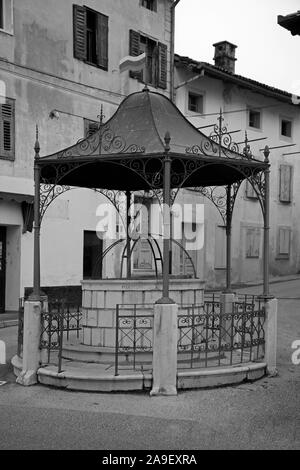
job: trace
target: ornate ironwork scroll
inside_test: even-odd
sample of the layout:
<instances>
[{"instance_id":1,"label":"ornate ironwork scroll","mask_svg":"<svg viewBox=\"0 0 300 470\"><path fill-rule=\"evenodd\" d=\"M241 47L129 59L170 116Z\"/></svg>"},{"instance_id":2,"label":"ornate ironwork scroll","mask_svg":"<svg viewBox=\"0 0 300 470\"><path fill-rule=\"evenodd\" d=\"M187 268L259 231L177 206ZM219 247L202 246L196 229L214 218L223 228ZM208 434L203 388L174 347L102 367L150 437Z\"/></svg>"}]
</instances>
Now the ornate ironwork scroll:
<instances>
[{"instance_id":1,"label":"ornate ironwork scroll","mask_svg":"<svg viewBox=\"0 0 300 470\"><path fill-rule=\"evenodd\" d=\"M197 187L189 189L194 192L198 193L210 200L214 205L217 209L223 221L225 226L227 225L227 216L229 215L231 220L234 207L237 195L241 185L243 181L238 181L232 185L232 188L230 200L230 213L231 214L227 214L227 186L207 187Z\"/></svg>"},{"instance_id":2,"label":"ornate ironwork scroll","mask_svg":"<svg viewBox=\"0 0 300 470\"><path fill-rule=\"evenodd\" d=\"M243 302L234 302L231 313L224 313L219 304L212 308L212 302L206 302L201 306L196 306L192 305L184 308L180 308L178 319L179 338L178 339L178 353L184 353L190 360L190 367L204 367L233 365L253 361L257 361L262 360L264 355L265 335L264 327L265 319L265 312L263 304L258 301L251 304Z\"/></svg>"},{"instance_id":3,"label":"ornate ironwork scroll","mask_svg":"<svg viewBox=\"0 0 300 470\"><path fill-rule=\"evenodd\" d=\"M239 145L233 141L231 134L228 130L224 123L224 119L222 109L221 109L217 124L214 127L209 137L203 136L203 141L199 144L194 145L190 147L186 148L186 153L192 155L202 155L206 156L222 158L239 159L245 159L249 160L252 156L252 154L244 152L241 155L240 152Z\"/></svg>"},{"instance_id":4,"label":"ornate ironwork scroll","mask_svg":"<svg viewBox=\"0 0 300 470\"><path fill-rule=\"evenodd\" d=\"M143 369L145 362L145 355L143 360L141 355L139 359L137 354L146 353L152 353L153 347L153 305L140 305L135 304L131 305L117 305L116 310L115 367L115 375L118 376L120 366L134 368ZM152 368L152 363L149 367Z\"/></svg>"},{"instance_id":5,"label":"ornate ironwork scroll","mask_svg":"<svg viewBox=\"0 0 300 470\"><path fill-rule=\"evenodd\" d=\"M139 145L135 143L127 143L124 137L117 134L115 130L108 124L100 125L99 130L85 139L78 141L76 145L62 151L57 154L57 159L71 159L75 157L80 157L99 156L107 154L141 154L145 153L145 147Z\"/></svg>"},{"instance_id":6,"label":"ornate ironwork scroll","mask_svg":"<svg viewBox=\"0 0 300 470\"><path fill-rule=\"evenodd\" d=\"M53 201L61 195L68 191L69 191L74 188L72 188L68 186L64 186L48 184L41 184L40 189L40 221L42 221L46 211Z\"/></svg>"}]
</instances>

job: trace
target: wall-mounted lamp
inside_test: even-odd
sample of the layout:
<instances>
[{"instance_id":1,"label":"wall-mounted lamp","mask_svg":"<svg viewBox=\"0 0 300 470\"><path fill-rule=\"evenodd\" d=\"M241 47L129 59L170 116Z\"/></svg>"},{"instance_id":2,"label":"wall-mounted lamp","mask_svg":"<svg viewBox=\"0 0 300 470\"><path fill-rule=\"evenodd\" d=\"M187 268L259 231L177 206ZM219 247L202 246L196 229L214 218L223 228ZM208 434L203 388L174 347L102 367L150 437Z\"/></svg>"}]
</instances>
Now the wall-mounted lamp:
<instances>
[{"instance_id":1,"label":"wall-mounted lamp","mask_svg":"<svg viewBox=\"0 0 300 470\"><path fill-rule=\"evenodd\" d=\"M60 115L58 111L56 110L52 110L49 114L49 118L52 119L59 119L60 117Z\"/></svg>"}]
</instances>

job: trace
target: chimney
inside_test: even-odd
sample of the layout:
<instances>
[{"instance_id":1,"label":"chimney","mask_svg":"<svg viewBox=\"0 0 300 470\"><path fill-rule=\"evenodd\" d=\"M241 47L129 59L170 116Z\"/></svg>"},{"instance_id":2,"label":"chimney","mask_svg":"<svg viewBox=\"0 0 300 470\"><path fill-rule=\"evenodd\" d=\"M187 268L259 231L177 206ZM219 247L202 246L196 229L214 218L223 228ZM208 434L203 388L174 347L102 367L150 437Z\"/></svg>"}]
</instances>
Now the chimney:
<instances>
[{"instance_id":1,"label":"chimney","mask_svg":"<svg viewBox=\"0 0 300 470\"><path fill-rule=\"evenodd\" d=\"M219 67L231 73L235 73L235 63L237 59L235 57L235 50L237 46L227 41L221 41L213 45L215 48L215 57L214 55L215 66Z\"/></svg>"}]
</instances>

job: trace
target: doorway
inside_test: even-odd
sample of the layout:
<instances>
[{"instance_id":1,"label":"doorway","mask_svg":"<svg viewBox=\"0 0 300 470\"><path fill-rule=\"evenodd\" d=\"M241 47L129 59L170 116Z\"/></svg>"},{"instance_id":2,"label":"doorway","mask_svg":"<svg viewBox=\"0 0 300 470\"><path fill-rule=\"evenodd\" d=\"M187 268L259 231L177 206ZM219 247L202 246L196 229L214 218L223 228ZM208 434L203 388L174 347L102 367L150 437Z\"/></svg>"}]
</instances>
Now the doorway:
<instances>
[{"instance_id":1,"label":"doorway","mask_svg":"<svg viewBox=\"0 0 300 470\"><path fill-rule=\"evenodd\" d=\"M5 302L6 282L6 227L0 227L0 314L5 312Z\"/></svg>"}]
</instances>

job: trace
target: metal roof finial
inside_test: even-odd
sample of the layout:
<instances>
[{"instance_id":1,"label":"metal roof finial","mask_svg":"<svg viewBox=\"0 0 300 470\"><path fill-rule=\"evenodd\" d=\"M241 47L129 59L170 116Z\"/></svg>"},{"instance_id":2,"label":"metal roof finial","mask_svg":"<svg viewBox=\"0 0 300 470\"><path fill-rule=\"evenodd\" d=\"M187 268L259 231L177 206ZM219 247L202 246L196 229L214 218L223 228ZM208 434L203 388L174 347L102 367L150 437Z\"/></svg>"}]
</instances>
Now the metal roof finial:
<instances>
[{"instance_id":1,"label":"metal roof finial","mask_svg":"<svg viewBox=\"0 0 300 470\"><path fill-rule=\"evenodd\" d=\"M145 92L149 92L149 89L146 83L142 91Z\"/></svg>"},{"instance_id":2,"label":"metal roof finial","mask_svg":"<svg viewBox=\"0 0 300 470\"><path fill-rule=\"evenodd\" d=\"M249 159L251 159L253 156L249 142L247 131L245 131L245 145L243 151L243 155Z\"/></svg>"},{"instance_id":3,"label":"metal roof finial","mask_svg":"<svg viewBox=\"0 0 300 470\"><path fill-rule=\"evenodd\" d=\"M37 123L36 126L36 139L34 147L35 153L37 158L39 155L40 150L39 135L39 128Z\"/></svg>"},{"instance_id":4,"label":"metal roof finial","mask_svg":"<svg viewBox=\"0 0 300 470\"><path fill-rule=\"evenodd\" d=\"M99 120L99 123L100 129L101 127L103 124L103 123L105 116L103 110L103 104L101 104L100 115L97 116Z\"/></svg>"},{"instance_id":5,"label":"metal roof finial","mask_svg":"<svg viewBox=\"0 0 300 470\"><path fill-rule=\"evenodd\" d=\"M170 144L171 138L170 133L171 132L167 131L164 138L165 144L165 148L166 152L169 152L170 150Z\"/></svg>"},{"instance_id":6,"label":"metal roof finial","mask_svg":"<svg viewBox=\"0 0 300 470\"><path fill-rule=\"evenodd\" d=\"M269 163L269 160L270 150L268 145L266 145L264 151L265 163Z\"/></svg>"}]
</instances>

